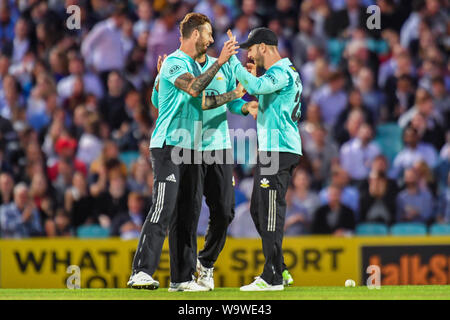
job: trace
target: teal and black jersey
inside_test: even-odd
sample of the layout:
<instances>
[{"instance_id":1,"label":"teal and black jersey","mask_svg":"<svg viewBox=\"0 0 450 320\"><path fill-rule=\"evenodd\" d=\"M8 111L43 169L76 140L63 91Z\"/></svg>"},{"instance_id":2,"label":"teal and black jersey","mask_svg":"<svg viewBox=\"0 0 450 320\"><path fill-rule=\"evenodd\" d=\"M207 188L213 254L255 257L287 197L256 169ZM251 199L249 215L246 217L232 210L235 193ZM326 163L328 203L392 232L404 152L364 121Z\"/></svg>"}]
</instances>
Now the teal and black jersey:
<instances>
[{"instance_id":1,"label":"teal and black jersey","mask_svg":"<svg viewBox=\"0 0 450 320\"><path fill-rule=\"evenodd\" d=\"M183 74L190 73L195 77L199 76L201 73L199 66L193 59L181 50L177 50L166 58L161 67L159 78L158 106L159 112L155 127L151 139L150 148L161 148L164 144L176 146L184 148L198 150L201 137L201 123L203 119L203 112L201 106L201 97L193 97L186 92L178 88L174 84L176 79Z\"/></svg>"},{"instance_id":2,"label":"teal and black jersey","mask_svg":"<svg viewBox=\"0 0 450 320\"><path fill-rule=\"evenodd\" d=\"M241 109L245 101L242 99L236 99L226 104L214 109L203 111L203 117L202 134L203 132L202 149L203 151L230 149L231 145L228 126L226 109L228 108L232 113L243 115ZM205 95L219 95L234 90L236 87L236 79L228 63L225 63L220 69L205 90ZM202 68L202 72L206 71L217 59L206 55L206 61Z\"/></svg>"},{"instance_id":3,"label":"teal and black jersey","mask_svg":"<svg viewBox=\"0 0 450 320\"><path fill-rule=\"evenodd\" d=\"M242 99L237 99L226 104L214 109L203 111L201 130L202 137L201 146L201 151L222 150L231 148L231 144L229 135L226 109L228 108L232 113L243 115L241 110L246 101ZM221 68L207 87L203 93L207 95L219 95L236 89L236 79L228 63L226 63ZM156 79L152 94L152 102L155 107L159 108L160 93L157 92L155 87L160 76L159 74ZM217 59L206 55L206 61L202 66L196 62L199 69L203 72L207 70ZM161 83L159 87L161 93Z\"/></svg>"},{"instance_id":4,"label":"teal and black jersey","mask_svg":"<svg viewBox=\"0 0 450 320\"><path fill-rule=\"evenodd\" d=\"M229 63L238 81L242 84L249 94L254 95L258 98L259 103L257 121L258 149L261 151L269 151L288 152L302 155L302 147L300 135L297 123L301 114L301 110L300 95L302 90L302 86L299 74L291 62L288 58L281 59L269 68L263 76L259 77L255 77L244 68L236 56L232 56Z\"/></svg>"}]
</instances>

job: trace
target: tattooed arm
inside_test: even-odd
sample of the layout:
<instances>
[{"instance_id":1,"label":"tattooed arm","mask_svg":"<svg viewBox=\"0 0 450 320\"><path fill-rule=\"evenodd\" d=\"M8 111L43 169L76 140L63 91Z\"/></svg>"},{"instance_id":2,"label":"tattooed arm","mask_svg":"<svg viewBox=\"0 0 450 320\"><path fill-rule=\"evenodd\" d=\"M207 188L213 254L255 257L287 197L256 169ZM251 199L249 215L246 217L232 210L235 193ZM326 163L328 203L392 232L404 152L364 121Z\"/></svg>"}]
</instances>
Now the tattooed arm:
<instances>
[{"instance_id":1,"label":"tattooed arm","mask_svg":"<svg viewBox=\"0 0 450 320\"><path fill-rule=\"evenodd\" d=\"M199 96L202 91L207 87L221 67L217 61L209 68L203 73L197 77L194 77L192 74L188 73L183 74L176 79L174 85L178 88L186 92L192 96L195 97Z\"/></svg>"},{"instance_id":2,"label":"tattooed arm","mask_svg":"<svg viewBox=\"0 0 450 320\"><path fill-rule=\"evenodd\" d=\"M238 46L236 46L237 42L233 40L229 40L225 42L219 57L205 72L200 75L196 77L189 73L185 73L181 75L175 80L174 85L178 88L186 92L192 96L195 97L199 96L202 91L207 87L221 67L228 61L230 57L237 53Z\"/></svg>"},{"instance_id":3,"label":"tattooed arm","mask_svg":"<svg viewBox=\"0 0 450 320\"><path fill-rule=\"evenodd\" d=\"M203 93L202 102L202 109L205 110L213 109L223 105L229 102L240 98L245 95L246 91L245 90L241 84L237 84L239 85L233 90L223 94L217 95L207 96Z\"/></svg>"}]
</instances>

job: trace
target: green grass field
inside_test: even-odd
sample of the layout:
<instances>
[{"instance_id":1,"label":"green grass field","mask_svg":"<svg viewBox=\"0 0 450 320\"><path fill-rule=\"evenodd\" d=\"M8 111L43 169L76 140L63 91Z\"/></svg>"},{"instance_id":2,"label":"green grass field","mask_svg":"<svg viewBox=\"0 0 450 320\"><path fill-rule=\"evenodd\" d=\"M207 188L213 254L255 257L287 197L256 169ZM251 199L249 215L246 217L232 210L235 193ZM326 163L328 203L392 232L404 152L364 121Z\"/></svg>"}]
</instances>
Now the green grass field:
<instances>
[{"instance_id":1,"label":"green grass field","mask_svg":"<svg viewBox=\"0 0 450 320\"><path fill-rule=\"evenodd\" d=\"M289 287L280 292L240 292L238 288L218 288L211 292L193 293L183 292L169 293L165 287L154 291L129 289L79 289L75 290L63 289L0 289L0 300L82 300L306 300L404 300L450 300L450 285L428 285L426 286L384 286L379 289L369 289L364 286L352 288L338 287Z\"/></svg>"}]
</instances>

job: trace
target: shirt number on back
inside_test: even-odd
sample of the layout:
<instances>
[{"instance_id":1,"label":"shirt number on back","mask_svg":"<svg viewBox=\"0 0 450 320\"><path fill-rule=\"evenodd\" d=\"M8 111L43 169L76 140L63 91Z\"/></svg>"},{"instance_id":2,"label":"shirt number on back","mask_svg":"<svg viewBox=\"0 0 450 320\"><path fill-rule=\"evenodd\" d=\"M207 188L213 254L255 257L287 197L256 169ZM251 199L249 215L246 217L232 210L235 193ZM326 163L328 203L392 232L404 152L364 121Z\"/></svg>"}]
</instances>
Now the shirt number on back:
<instances>
[{"instance_id":1,"label":"shirt number on back","mask_svg":"<svg viewBox=\"0 0 450 320\"><path fill-rule=\"evenodd\" d=\"M297 94L294 102L295 106L291 115L291 117L292 121L297 122L300 118L301 114L300 105L301 107L300 96L300 91L297 91Z\"/></svg>"}]
</instances>

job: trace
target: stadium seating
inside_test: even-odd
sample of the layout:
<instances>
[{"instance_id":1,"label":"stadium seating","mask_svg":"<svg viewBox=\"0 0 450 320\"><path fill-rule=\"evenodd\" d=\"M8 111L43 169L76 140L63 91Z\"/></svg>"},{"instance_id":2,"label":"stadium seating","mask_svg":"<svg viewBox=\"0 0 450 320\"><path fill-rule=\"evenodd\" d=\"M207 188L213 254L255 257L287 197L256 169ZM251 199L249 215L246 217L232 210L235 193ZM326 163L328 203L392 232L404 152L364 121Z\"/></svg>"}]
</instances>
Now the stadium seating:
<instances>
[{"instance_id":1,"label":"stadium seating","mask_svg":"<svg viewBox=\"0 0 450 320\"><path fill-rule=\"evenodd\" d=\"M398 223L391 226L390 231L391 235L398 236L422 235L427 235L427 228L425 224L421 223L409 222L411 223Z\"/></svg>"},{"instance_id":2,"label":"stadium seating","mask_svg":"<svg viewBox=\"0 0 450 320\"><path fill-rule=\"evenodd\" d=\"M100 226L101 225L94 224L92 225L85 225L78 227L76 233L78 238L105 238L109 237L109 230Z\"/></svg>"},{"instance_id":3,"label":"stadium seating","mask_svg":"<svg viewBox=\"0 0 450 320\"><path fill-rule=\"evenodd\" d=\"M388 159L389 163L393 163L392 162L396 155L402 148L402 129L395 123L388 123L386 124L382 124L378 125L376 129L375 142L379 145L384 156Z\"/></svg>"},{"instance_id":4,"label":"stadium seating","mask_svg":"<svg viewBox=\"0 0 450 320\"><path fill-rule=\"evenodd\" d=\"M430 226L430 235L438 236L441 235L450 235L450 224L434 224Z\"/></svg>"},{"instance_id":5,"label":"stadium seating","mask_svg":"<svg viewBox=\"0 0 450 320\"><path fill-rule=\"evenodd\" d=\"M387 235L388 233L388 228L385 224L379 223L361 223L356 226L356 235L365 236L378 236Z\"/></svg>"}]
</instances>

